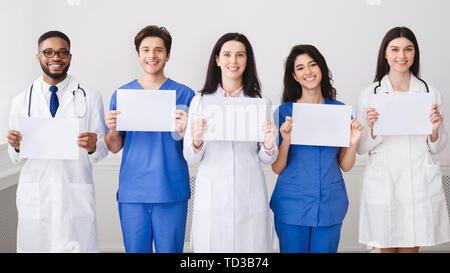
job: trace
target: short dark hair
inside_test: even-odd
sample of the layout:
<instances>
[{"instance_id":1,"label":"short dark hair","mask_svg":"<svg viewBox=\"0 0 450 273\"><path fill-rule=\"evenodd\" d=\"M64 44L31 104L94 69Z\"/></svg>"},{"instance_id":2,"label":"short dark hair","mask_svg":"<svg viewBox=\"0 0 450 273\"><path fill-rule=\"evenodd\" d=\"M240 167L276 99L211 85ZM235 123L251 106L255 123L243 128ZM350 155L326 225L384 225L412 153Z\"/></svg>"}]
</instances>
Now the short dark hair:
<instances>
[{"instance_id":1,"label":"short dark hair","mask_svg":"<svg viewBox=\"0 0 450 273\"><path fill-rule=\"evenodd\" d=\"M282 97L282 103L291 102L295 102L302 97L302 86L295 80L293 75L294 71L295 60L299 55L306 54L310 57L316 62L320 69L322 74L321 87L322 96L329 99L336 100L336 89L332 85L332 74L328 67L324 57L317 48L312 45L297 45L292 48L285 62L285 70L283 82L284 85Z\"/></svg>"},{"instance_id":2,"label":"short dark hair","mask_svg":"<svg viewBox=\"0 0 450 273\"><path fill-rule=\"evenodd\" d=\"M43 34L42 34L38 40L38 48L42 42L47 39L54 37L58 37L64 40L68 43L69 48L69 50L71 45L70 40L67 35L60 31L49 31Z\"/></svg>"},{"instance_id":3,"label":"short dark hair","mask_svg":"<svg viewBox=\"0 0 450 273\"><path fill-rule=\"evenodd\" d=\"M243 93L250 97L262 97L261 92L261 86L258 78L254 54L251 44L245 35L238 33L228 33L219 38L212 51L209 62L205 83L200 92L202 94L211 94L216 92L218 85L221 84L221 69L217 66L216 57L219 56L222 46L229 41L237 41L243 43L246 49L247 59L246 67L243 74Z\"/></svg>"},{"instance_id":4,"label":"short dark hair","mask_svg":"<svg viewBox=\"0 0 450 273\"><path fill-rule=\"evenodd\" d=\"M167 55L169 54L171 50L172 38L170 34L166 28L164 27L159 27L155 25L150 25L145 27L140 31L139 31L135 38L134 42L135 42L136 51L139 53L139 48L141 43L144 38L149 37L158 37L162 39L164 43L166 49Z\"/></svg>"},{"instance_id":5,"label":"short dark hair","mask_svg":"<svg viewBox=\"0 0 450 273\"><path fill-rule=\"evenodd\" d=\"M413 43L415 51L415 54L412 66L410 67L410 71L414 76L419 77L420 67L420 52L417 40L413 32L409 28L405 27L394 27L386 33L381 43L379 50L377 61L376 73L375 77L374 82L380 81L390 70L390 67L385 57L387 47L392 40L403 37L407 39Z\"/></svg>"}]
</instances>

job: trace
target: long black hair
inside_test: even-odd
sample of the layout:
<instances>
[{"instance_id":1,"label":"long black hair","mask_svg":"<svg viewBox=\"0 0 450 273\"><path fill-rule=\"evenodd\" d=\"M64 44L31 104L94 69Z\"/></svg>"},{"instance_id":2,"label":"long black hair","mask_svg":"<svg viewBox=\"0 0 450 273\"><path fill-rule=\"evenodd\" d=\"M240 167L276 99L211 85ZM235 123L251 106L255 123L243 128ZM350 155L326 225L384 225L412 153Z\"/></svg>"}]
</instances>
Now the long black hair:
<instances>
[{"instance_id":1,"label":"long black hair","mask_svg":"<svg viewBox=\"0 0 450 273\"><path fill-rule=\"evenodd\" d=\"M282 103L291 102L295 102L302 97L302 86L295 80L294 76L294 70L295 60L299 55L306 54L312 58L318 65L320 69L322 74L321 87L322 96L331 99L336 100L336 89L332 85L332 74L327 65L325 59L315 46L305 44L307 45L297 45L292 48L285 62L285 70L283 82L284 85L282 97Z\"/></svg>"},{"instance_id":2,"label":"long black hair","mask_svg":"<svg viewBox=\"0 0 450 273\"><path fill-rule=\"evenodd\" d=\"M243 43L246 49L247 58L246 67L243 74L243 91L246 96L253 97L262 97L261 92L261 85L257 73L255 59L252 47L245 35L238 33L228 33L219 38L212 51L209 62L205 83L203 87L200 91L201 94L213 94L217 89L218 85L222 83L221 70L217 65L216 61L216 57L219 56L222 46L229 41L237 41Z\"/></svg>"},{"instance_id":3,"label":"long black hair","mask_svg":"<svg viewBox=\"0 0 450 273\"><path fill-rule=\"evenodd\" d=\"M375 76L374 82L380 81L385 75L389 73L390 67L385 57L387 47L392 40L403 37L407 39L412 42L414 46L415 52L414 60L412 66L410 67L410 71L414 76L419 77L420 63L420 53L419 48L416 37L412 31L406 27L395 27L388 31L384 37L381 43L379 50L377 61L376 75Z\"/></svg>"}]
</instances>

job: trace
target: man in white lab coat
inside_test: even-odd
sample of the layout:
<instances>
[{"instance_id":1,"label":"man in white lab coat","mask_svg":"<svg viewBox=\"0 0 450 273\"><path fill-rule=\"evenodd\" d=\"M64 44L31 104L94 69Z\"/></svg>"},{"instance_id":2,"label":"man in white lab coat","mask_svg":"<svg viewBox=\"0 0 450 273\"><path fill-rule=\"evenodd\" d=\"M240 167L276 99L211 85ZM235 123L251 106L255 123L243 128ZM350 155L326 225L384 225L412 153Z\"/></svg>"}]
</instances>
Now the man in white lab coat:
<instances>
[{"instance_id":1,"label":"man in white lab coat","mask_svg":"<svg viewBox=\"0 0 450 273\"><path fill-rule=\"evenodd\" d=\"M104 117L103 102L100 94L80 83L73 77L67 74L72 56L70 52L70 40L64 33L57 31L50 31L39 37L37 59L44 73L23 92L13 99L10 116L10 130L8 136L8 152L14 164L23 160L20 156L20 145L22 138L19 121L20 118L75 118L79 119L80 133L78 137L79 160L37 159L27 159L21 171L17 191L18 226L17 235L17 252L99 252L95 210L95 198L92 174L92 164L105 157L108 152L104 139L105 126L103 121Z\"/></svg>"}]
</instances>

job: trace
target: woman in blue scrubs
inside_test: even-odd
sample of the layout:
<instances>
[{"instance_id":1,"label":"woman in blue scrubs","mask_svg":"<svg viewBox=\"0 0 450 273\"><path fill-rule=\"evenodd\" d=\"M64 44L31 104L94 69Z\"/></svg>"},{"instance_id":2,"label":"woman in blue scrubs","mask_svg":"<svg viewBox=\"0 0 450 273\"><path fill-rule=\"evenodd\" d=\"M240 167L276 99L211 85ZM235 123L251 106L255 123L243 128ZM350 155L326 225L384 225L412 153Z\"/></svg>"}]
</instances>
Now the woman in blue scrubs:
<instances>
[{"instance_id":1,"label":"woman in blue scrubs","mask_svg":"<svg viewBox=\"0 0 450 273\"><path fill-rule=\"evenodd\" d=\"M357 120L350 121L351 133L350 147L341 148L335 147L299 145L291 145L290 141L292 129L292 113L293 103L308 103L340 105L344 104L336 100L336 92L331 83L331 75L324 58L318 50L312 45L298 45L293 47L285 63L284 86L282 104L275 112L275 120L278 124L280 132L279 145L279 154L276 161L272 165L272 170L279 175L276 186L272 195L270 206L274 213L275 227L280 242L280 252L306 253L313 252L337 252L342 222L346 214L348 206L348 200L346 190L341 171L348 171L353 167L356 157L356 147L362 133L362 126Z\"/></svg>"}]
</instances>

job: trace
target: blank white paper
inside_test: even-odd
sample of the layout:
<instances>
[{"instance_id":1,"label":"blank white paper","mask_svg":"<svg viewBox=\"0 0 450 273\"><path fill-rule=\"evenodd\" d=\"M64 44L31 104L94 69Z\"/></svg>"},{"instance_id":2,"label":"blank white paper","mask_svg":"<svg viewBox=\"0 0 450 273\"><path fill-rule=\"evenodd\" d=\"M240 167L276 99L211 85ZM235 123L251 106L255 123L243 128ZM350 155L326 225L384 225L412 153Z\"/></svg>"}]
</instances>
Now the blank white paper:
<instances>
[{"instance_id":1,"label":"blank white paper","mask_svg":"<svg viewBox=\"0 0 450 273\"><path fill-rule=\"evenodd\" d=\"M432 95L428 93L413 94L409 93L397 93L372 95L372 105L379 114L378 119L374 124L374 135L424 135L432 133L432 125L429 116L432 104Z\"/></svg>"},{"instance_id":2,"label":"blank white paper","mask_svg":"<svg viewBox=\"0 0 450 273\"><path fill-rule=\"evenodd\" d=\"M291 144L321 146L349 147L350 143L350 127L352 108L350 105L309 104L303 103L294 103L292 116L293 124L291 139Z\"/></svg>"},{"instance_id":3,"label":"blank white paper","mask_svg":"<svg viewBox=\"0 0 450 273\"><path fill-rule=\"evenodd\" d=\"M20 118L19 121L20 130L23 137L20 146L20 158L45 159L78 160L79 156L79 147L77 143L77 139L79 134L79 121L75 118L68 119L52 118L25 118Z\"/></svg>"},{"instance_id":4,"label":"blank white paper","mask_svg":"<svg viewBox=\"0 0 450 273\"><path fill-rule=\"evenodd\" d=\"M207 129L203 136L205 140L230 141L239 141L260 142L264 141L264 134L262 130L263 124L271 120L271 113L270 104L268 100L264 98L224 98L213 96L204 96L202 104L203 109L202 111L203 117L207 122Z\"/></svg>"},{"instance_id":5,"label":"blank white paper","mask_svg":"<svg viewBox=\"0 0 450 273\"><path fill-rule=\"evenodd\" d=\"M176 90L145 90L119 89L117 92L117 110L121 112L117 117L117 130L122 131L154 131L171 132L175 131L175 116L173 112L176 108Z\"/></svg>"}]
</instances>

